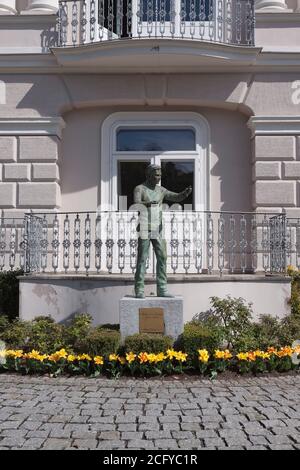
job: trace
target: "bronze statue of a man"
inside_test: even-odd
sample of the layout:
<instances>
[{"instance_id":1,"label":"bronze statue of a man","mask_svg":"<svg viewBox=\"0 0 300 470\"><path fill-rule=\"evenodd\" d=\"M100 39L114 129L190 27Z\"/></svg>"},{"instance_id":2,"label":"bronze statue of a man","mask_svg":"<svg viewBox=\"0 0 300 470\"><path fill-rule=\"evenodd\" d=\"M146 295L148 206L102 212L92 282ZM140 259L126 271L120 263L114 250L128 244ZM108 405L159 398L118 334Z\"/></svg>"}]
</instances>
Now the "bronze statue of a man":
<instances>
[{"instance_id":1,"label":"bronze statue of a man","mask_svg":"<svg viewBox=\"0 0 300 470\"><path fill-rule=\"evenodd\" d=\"M144 280L146 269L146 264L149 252L150 242L152 243L157 261L157 267L156 271L157 279L157 296L162 297L172 297L167 291L167 276L166 272L167 254L166 240L163 238L162 213L162 204L164 200L171 202L181 202L191 194L192 188L188 187L183 191L179 193L172 192L157 184L161 181L161 167L156 165L149 165L146 170L146 181L138 186L134 189L134 203L143 206L144 210L140 211L140 216L137 263L135 277L135 294L137 298L144 298Z\"/></svg>"}]
</instances>

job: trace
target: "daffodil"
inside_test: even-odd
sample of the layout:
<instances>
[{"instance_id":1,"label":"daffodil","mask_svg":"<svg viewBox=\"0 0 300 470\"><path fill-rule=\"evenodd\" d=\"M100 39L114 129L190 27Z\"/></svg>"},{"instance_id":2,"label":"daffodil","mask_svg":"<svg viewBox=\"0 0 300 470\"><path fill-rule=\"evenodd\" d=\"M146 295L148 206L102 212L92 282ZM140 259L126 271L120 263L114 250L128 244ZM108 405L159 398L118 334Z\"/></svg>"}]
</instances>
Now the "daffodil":
<instances>
[{"instance_id":1,"label":"daffodil","mask_svg":"<svg viewBox=\"0 0 300 470\"><path fill-rule=\"evenodd\" d=\"M198 352L199 356L199 361L204 362L202 363L207 363L209 359L210 356L209 355L208 351L205 349L200 350L199 348Z\"/></svg>"},{"instance_id":2,"label":"daffodil","mask_svg":"<svg viewBox=\"0 0 300 470\"><path fill-rule=\"evenodd\" d=\"M78 356L78 360L83 361L83 360L92 361L92 359L90 355L86 354L82 354Z\"/></svg>"},{"instance_id":3,"label":"daffodil","mask_svg":"<svg viewBox=\"0 0 300 470\"><path fill-rule=\"evenodd\" d=\"M148 354L145 352L140 353L138 356L138 360L139 358L140 363L144 363L148 362Z\"/></svg>"},{"instance_id":4,"label":"daffodil","mask_svg":"<svg viewBox=\"0 0 300 470\"><path fill-rule=\"evenodd\" d=\"M126 354L126 361L130 364L135 360L137 356L132 352L130 352Z\"/></svg>"},{"instance_id":5,"label":"daffodil","mask_svg":"<svg viewBox=\"0 0 300 470\"><path fill-rule=\"evenodd\" d=\"M117 361L118 359L118 355L114 354L110 354L109 357L109 361Z\"/></svg>"},{"instance_id":6,"label":"daffodil","mask_svg":"<svg viewBox=\"0 0 300 470\"><path fill-rule=\"evenodd\" d=\"M246 353L240 352L242 353L238 353L236 357L240 360L243 361L247 361L248 359L248 353Z\"/></svg>"},{"instance_id":7,"label":"daffodil","mask_svg":"<svg viewBox=\"0 0 300 470\"><path fill-rule=\"evenodd\" d=\"M71 354L67 356L67 361L69 362L73 362L78 358L74 355Z\"/></svg>"},{"instance_id":8,"label":"daffodil","mask_svg":"<svg viewBox=\"0 0 300 470\"><path fill-rule=\"evenodd\" d=\"M104 363L103 357L101 356L95 356L94 359L95 364L98 365L103 365Z\"/></svg>"},{"instance_id":9,"label":"daffodil","mask_svg":"<svg viewBox=\"0 0 300 470\"><path fill-rule=\"evenodd\" d=\"M170 358L171 360L176 357L176 353L178 353L173 349L168 349L166 353L169 360Z\"/></svg>"}]
</instances>

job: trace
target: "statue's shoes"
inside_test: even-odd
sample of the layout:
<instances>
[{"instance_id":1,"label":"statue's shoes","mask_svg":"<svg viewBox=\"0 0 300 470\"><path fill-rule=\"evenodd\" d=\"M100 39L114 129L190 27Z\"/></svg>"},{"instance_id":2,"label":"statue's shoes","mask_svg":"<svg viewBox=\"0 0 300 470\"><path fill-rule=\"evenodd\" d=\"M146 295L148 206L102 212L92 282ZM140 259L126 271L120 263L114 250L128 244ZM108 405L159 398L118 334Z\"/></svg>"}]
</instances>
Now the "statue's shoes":
<instances>
[{"instance_id":1,"label":"statue's shoes","mask_svg":"<svg viewBox=\"0 0 300 470\"><path fill-rule=\"evenodd\" d=\"M145 298L144 292L136 292L135 297L138 298Z\"/></svg>"},{"instance_id":2,"label":"statue's shoes","mask_svg":"<svg viewBox=\"0 0 300 470\"><path fill-rule=\"evenodd\" d=\"M174 298L175 296L166 291L162 292L158 292L157 294L157 297L163 297L170 298Z\"/></svg>"}]
</instances>

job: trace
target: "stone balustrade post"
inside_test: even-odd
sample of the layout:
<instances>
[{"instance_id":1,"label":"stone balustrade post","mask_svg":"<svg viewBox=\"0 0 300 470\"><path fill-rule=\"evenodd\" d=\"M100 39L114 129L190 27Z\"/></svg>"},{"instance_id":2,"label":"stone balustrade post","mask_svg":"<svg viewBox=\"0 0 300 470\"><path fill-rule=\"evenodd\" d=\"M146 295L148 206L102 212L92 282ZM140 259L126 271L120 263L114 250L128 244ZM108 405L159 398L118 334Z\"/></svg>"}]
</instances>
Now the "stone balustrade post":
<instances>
[{"instance_id":1,"label":"stone balustrade post","mask_svg":"<svg viewBox=\"0 0 300 470\"><path fill-rule=\"evenodd\" d=\"M57 12L58 8L58 0L30 0L29 5L25 13L29 13L36 14L34 13L52 14Z\"/></svg>"},{"instance_id":2,"label":"stone balustrade post","mask_svg":"<svg viewBox=\"0 0 300 470\"><path fill-rule=\"evenodd\" d=\"M285 0L257 0L255 1L256 7L256 11L282 11L287 9L287 6Z\"/></svg>"},{"instance_id":3,"label":"stone balustrade post","mask_svg":"<svg viewBox=\"0 0 300 470\"><path fill-rule=\"evenodd\" d=\"M16 0L0 0L0 15L15 14L17 13L16 6Z\"/></svg>"}]
</instances>

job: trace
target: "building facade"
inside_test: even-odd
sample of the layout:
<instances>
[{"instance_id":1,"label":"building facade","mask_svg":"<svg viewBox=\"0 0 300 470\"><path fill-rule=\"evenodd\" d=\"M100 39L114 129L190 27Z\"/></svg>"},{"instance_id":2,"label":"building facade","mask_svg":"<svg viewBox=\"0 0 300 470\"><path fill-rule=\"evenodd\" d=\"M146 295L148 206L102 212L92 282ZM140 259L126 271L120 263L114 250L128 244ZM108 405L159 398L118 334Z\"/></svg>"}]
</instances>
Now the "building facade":
<instances>
[{"instance_id":1,"label":"building facade","mask_svg":"<svg viewBox=\"0 0 300 470\"><path fill-rule=\"evenodd\" d=\"M160 164L163 170L163 185L178 192L191 183L193 191L187 212L170 210L165 217L170 244L168 266L172 292L185 295L187 318L209 306L209 295L239 295L254 303L254 312L284 315L288 310L289 283L282 275L287 264L300 265L300 0L95 0L0 0L0 191L1 229L0 262L2 270L22 265L29 274L21 283L21 313L24 318L40 313L51 314L62 320L76 311L90 309L97 322L117 321L117 302L122 295L131 293L136 251L133 213L124 212L131 206L133 186L142 181L145 167L149 162ZM154 290L149 276L148 294ZM149 259L149 275L155 267Z\"/></svg>"}]
</instances>

